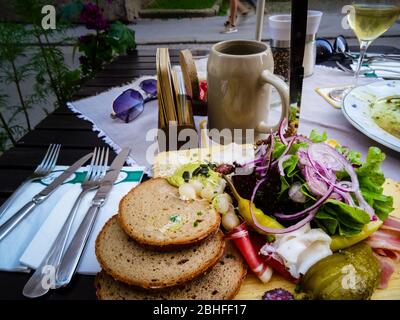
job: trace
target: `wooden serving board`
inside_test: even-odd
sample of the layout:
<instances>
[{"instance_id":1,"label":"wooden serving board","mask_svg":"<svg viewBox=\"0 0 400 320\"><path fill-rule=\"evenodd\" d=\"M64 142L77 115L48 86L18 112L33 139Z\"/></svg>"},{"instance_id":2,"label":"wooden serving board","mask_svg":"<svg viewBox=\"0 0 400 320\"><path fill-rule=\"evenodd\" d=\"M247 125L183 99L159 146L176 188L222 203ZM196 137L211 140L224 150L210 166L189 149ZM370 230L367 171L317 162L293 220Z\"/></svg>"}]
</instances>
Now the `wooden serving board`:
<instances>
[{"instance_id":1,"label":"wooden serving board","mask_svg":"<svg viewBox=\"0 0 400 320\"><path fill-rule=\"evenodd\" d=\"M265 285L252 274L249 274L242 285L238 294L234 299L243 300L260 300L264 292L276 288L283 288L293 293L295 285L284 279L281 276L274 274L271 280ZM387 288L383 290L379 289L376 289L372 297L373 300L400 300L400 263L393 274ZM390 179L387 179L384 186L384 191L385 195L391 195L394 199L394 206L395 210L390 214L400 218L400 184Z\"/></svg>"},{"instance_id":2,"label":"wooden serving board","mask_svg":"<svg viewBox=\"0 0 400 320\"><path fill-rule=\"evenodd\" d=\"M293 293L295 285L284 279L275 273L271 280L266 284L264 284L256 278L253 274L249 273L235 299L250 300L260 300L264 292L276 288L283 288ZM166 159L173 154L178 155L180 159L186 158L188 163L197 160L205 161L204 160L212 161L214 156L226 150L223 148L214 147L210 149L194 149L159 153L155 160L155 164L153 168L155 177L162 176L161 171L167 167L166 163ZM393 274L387 288L383 290L379 289L375 290L372 299L379 300L400 300L400 262L396 270ZM387 179L384 185L384 194L392 196L394 200L394 206L395 210L390 214L400 218L400 183L390 179ZM245 145L244 149L248 148L248 152L253 151L252 146Z\"/></svg>"}]
</instances>

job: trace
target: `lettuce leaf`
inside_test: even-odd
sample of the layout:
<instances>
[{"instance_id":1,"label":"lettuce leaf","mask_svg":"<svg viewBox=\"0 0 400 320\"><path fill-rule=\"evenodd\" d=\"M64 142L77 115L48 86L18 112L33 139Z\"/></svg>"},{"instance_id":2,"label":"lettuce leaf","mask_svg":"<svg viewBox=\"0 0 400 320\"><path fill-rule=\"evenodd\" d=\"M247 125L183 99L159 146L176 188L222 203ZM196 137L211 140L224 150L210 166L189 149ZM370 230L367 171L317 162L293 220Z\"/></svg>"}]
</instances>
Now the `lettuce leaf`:
<instances>
[{"instance_id":1,"label":"lettuce leaf","mask_svg":"<svg viewBox=\"0 0 400 320\"><path fill-rule=\"evenodd\" d=\"M328 137L327 138L327 133L324 131L321 136L321 134L318 134L316 130L312 130L309 136L309 139L315 143L322 142L326 141Z\"/></svg>"},{"instance_id":2,"label":"lettuce leaf","mask_svg":"<svg viewBox=\"0 0 400 320\"><path fill-rule=\"evenodd\" d=\"M369 215L363 210L348 205L340 201L332 199L328 199L324 204L316 215L315 218L317 225L330 235L338 234L342 236L352 236L360 232L365 224L369 223L370 219Z\"/></svg>"},{"instance_id":3,"label":"lettuce leaf","mask_svg":"<svg viewBox=\"0 0 400 320\"><path fill-rule=\"evenodd\" d=\"M361 161L362 155L360 152L354 150L350 150L349 148L341 146L338 145L336 148L337 151L344 155L346 155L346 157L350 162L352 164L357 166L361 166L362 164L362 159Z\"/></svg>"},{"instance_id":4,"label":"lettuce leaf","mask_svg":"<svg viewBox=\"0 0 400 320\"><path fill-rule=\"evenodd\" d=\"M282 155L286 148L286 144L285 146L280 140L276 139L275 142L273 153L272 155L274 159L276 159L280 157Z\"/></svg>"},{"instance_id":5,"label":"lettuce leaf","mask_svg":"<svg viewBox=\"0 0 400 320\"><path fill-rule=\"evenodd\" d=\"M281 184L281 189L280 194L281 194L290 188L293 179L291 179L299 170L297 169L298 157L295 155L291 155L287 160L282 163L282 166L284 170L285 176L280 176Z\"/></svg>"},{"instance_id":6,"label":"lettuce leaf","mask_svg":"<svg viewBox=\"0 0 400 320\"><path fill-rule=\"evenodd\" d=\"M393 198L390 196L385 196L383 193L383 185L385 181L384 175L380 168L381 164L385 160L385 155L378 147L370 147L365 161L356 171L359 180L361 192L364 198L374 209L376 214L382 221L386 220L390 212L394 210L393 205Z\"/></svg>"}]
</instances>

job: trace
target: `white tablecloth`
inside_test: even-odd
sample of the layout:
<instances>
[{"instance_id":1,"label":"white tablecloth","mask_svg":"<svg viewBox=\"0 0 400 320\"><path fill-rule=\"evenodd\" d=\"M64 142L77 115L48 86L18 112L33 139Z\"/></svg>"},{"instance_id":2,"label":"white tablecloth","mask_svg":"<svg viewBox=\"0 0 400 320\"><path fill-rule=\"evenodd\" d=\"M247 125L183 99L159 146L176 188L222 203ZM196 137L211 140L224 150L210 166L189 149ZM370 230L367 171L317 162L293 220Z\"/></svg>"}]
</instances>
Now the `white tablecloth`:
<instances>
[{"instance_id":1,"label":"white tablecloth","mask_svg":"<svg viewBox=\"0 0 400 320\"><path fill-rule=\"evenodd\" d=\"M341 110L334 108L318 94L315 92L315 88L349 84L353 81L352 76L339 70L320 66L316 66L313 75L305 79L303 89L302 106L300 120L299 133L308 134L313 128L320 132L327 131L329 137L336 139L342 144L366 154L369 146L378 145L388 156L383 165L383 169L387 177L400 181L400 154L383 146L364 135L352 126L344 117ZM156 101L146 104L144 113L134 121L128 124L109 118L113 99L124 90L131 87L138 88L138 84L143 78L134 81L130 84L119 88L114 88L99 95L70 103L69 107L81 117L93 122L93 130L98 131L100 137L118 152L121 148L129 146L133 149L131 163L136 163L146 167L150 173L151 164L146 161L146 150L155 141L146 141L146 133L152 128L157 128L157 120L158 110ZM378 80L369 78L360 78L359 85ZM197 122L202 118L197 117ZM206 65L202 63L200 67Z\"/></svg>"},{"instance_id":2,"label":"white tablecloth","mask_svg":"<svg viewBox=\"0 0 400 320\"><path fill-rule=\"evenodd\" d=\"M314 73L311 77L305 79L303 86L302 106L300 118L299 129L300 133L307 134L313 129L320 131L326 131L329 137L337 140L342 144L359 151L365 156L370 146L377 146L384 151L387 157L382 166L385 176L400 182L400 153L392 150L367 137L351 125L344 116L341 109L336 109L329 104L324 98L315 92L315 87L328 87L330 86L351 84L353 79L351 75L335 69L317 66ZM360 77L359 81L359 85L377 81L377 79L371 78Z\"/></svg>"}]
</instances>

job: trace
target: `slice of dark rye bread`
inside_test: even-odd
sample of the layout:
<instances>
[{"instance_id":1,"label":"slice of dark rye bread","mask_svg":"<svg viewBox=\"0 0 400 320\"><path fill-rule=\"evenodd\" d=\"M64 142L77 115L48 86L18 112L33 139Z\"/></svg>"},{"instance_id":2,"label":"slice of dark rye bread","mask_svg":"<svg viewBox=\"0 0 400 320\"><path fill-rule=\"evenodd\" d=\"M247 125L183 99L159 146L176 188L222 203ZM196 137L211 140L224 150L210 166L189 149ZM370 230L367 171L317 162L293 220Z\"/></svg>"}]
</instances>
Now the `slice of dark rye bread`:
<instances>
[{"instance_id":1,"label":"slice of dark rye bread","mask_svg":"<svg viewBox=\"0 0 400 320\"><path fill-rule=\"evenodd\" d=\"M118 222L117 216L114 216L106 223L96 239L96 256L102 268L110 275L114 278L128 284L139 286L145 288L163 288L178 285L187 282L202 274L217 263L223 252L225 245L224 234L219 230L210 236L200 244L177 251L159 252L142 246L132 239L123 231Z\"/></svg>"},{"instance_id":2,"label":"slice of dark rye bread","mask_svg":"<svg viewBox=\"0 0 400 320\"><path fill-rule=\"evenodd\" d=\"M130 286L115 280L103 271L97 274L95 285L97 297L102 300L150 300L155 299L160 300L164 299L171 300L188 300L192 299L207 300L218 299L218 300L234 298L239 290L242 283L246 275L247 269L245 264L241 256L229 241L226 246L225 252L217 264L207 273L203 276L196 279L181 286L166 289L156 290L147 290Z\"/></svg>"},{"instance_id":3,"label":"slice of dark rye bread","mask_svg":"<svg viewBox=\"0 0 400 320\"><path fill-rule=\"evenodd\" d=\"M141 244L167 249L181 247L201 242L219 228L221 220L220 214L216 212L208 201L204 200L198 200L184 201L179 198L179 193L177 188L169 184L166 179L160 178L155 178L147 181L132 189L121 201L119 207L119 218L121 226L127 234Z\"/></svg>"}]
</instances>

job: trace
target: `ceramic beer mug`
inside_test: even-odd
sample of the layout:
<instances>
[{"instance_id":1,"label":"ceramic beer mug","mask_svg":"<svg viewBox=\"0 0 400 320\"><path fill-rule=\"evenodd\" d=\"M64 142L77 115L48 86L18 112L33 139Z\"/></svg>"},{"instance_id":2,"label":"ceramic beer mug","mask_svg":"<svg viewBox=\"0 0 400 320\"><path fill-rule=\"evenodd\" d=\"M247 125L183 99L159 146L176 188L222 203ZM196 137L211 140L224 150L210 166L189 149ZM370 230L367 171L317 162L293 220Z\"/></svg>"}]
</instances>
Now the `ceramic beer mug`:
<instances>
[{"instance_id":1,"label":"ceramic beer mug","mask_svg":"<svg viewBox=\"0 0 400 320\"><path fill-rule=\"evenodd\" d=\"M269 46L261 42L248 40L230 40L215 44L211 49L207 65L207 78L208 90L207 94L208 108L208 128L222 130L226 128L231 129L255 129L255 139L259 139L271 130L276 131L280 121L271 126L267 125L270 108L271 85L276 88L282 101L282 108L280 120L288 116L289 108L289 89L285 82L273 74L274 66L272 53Z\"/></svg>"}]
</instances>

